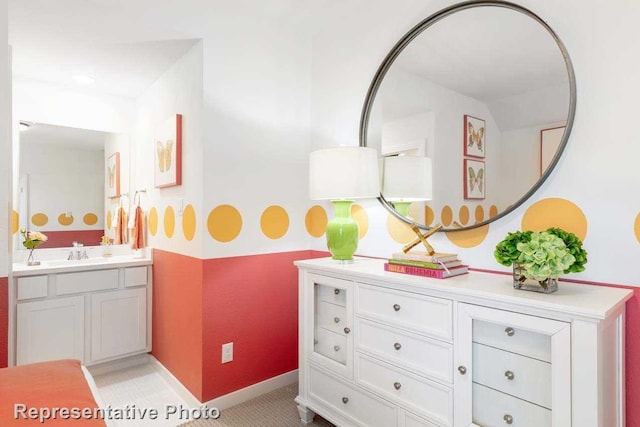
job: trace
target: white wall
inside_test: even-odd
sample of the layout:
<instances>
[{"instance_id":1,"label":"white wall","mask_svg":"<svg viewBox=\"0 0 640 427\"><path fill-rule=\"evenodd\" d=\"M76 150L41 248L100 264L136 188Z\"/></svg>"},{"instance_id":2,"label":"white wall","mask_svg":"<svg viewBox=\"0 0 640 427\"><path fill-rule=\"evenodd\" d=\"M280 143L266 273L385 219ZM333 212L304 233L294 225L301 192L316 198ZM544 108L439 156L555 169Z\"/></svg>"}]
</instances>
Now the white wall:
<instances>
[{"instance_id":1,"label":"white wall","mask_svg":"<svg viewBox=\"0 0 640 427\"><path fill-rule=\"evenodd\" d=\"M536 200L553 197L565 198L578 205L587 216L588 230L584 244L590 255L586 271L573 277L597 281L638 284L638 276L634 266L640 253L640 246L634 234L634 221L640 210L640 200L637 196L640 179L640 169L636 165L640 152L637 135L637 95L640 91L640 60L636 52L640 31L637 24L640 20L640 3L621 0L606 2L574 0L525 0L518 2L541 16L556 32L568 49L575 69L577 84L577 109L573 131L564 156L548 180L529 202L507 217L491 225L488 236L482 244L472 249L461 249L450 243L444 234L439 234L432 242L442 251L456 251L475 268L500 269L493 257L494 246L509 231L519 229L524 210ZM377 1L348 19L337 23L316 37L313 44L312 131L312 147L325 146L336 137L356 143L361 107L369 84L379 64L396 41L417 22L444 7L451 5L453 1L422 1L403 0L394 2ZM399 246L389 240L384 226L370 227L370 233L361 243L359 252L368 255L387 256ZM384 221L387 213L379 213L372 207L369 221Z\"/></svg>"},{"instance_id":2,"label":"white wall","mask_svg":"<svg viewBox=\"0 0 640 427\"><path fill-rule=\"evenodd\" d=\"M10 212L11 202L11 166L12 162L11 125L11 100L10 51L8 44L7 4L7 0L0 0L0 119L0 149L4 154L0 158L0 199L0 277L8 277L11 248Z\"/></svg>"}]
</instances>

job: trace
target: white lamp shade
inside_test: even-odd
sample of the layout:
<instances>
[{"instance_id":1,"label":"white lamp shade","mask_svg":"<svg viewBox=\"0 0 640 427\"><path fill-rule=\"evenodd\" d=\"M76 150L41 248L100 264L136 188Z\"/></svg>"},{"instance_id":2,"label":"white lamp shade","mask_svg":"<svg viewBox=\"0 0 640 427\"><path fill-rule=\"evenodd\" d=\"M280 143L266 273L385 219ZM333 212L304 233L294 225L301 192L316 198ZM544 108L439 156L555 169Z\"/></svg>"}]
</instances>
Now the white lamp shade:
<instances>
[{"instance_id":1,"label":"white lamp shade","mask_svg":"<svg viewBox=\"0 0 640 427\"><path fill-rule=\"evenodd\" d=\"M382 194L388 201L405 201L407 202L432 200L432 163L431 159L427 157L407 156L395 156L393 157L385 157L383 163L382 186Z\"/></svg>"},{"instance_id":2,"label":"white lamp shade","mask_svg":"<svg viewBox=\"0 0 640 427\"><path fill-rule=\"evenodd\" d=\"M365 147L337 147L335 148L323 149L311 152L309 170L309 188L310 198L314 200L348 200L378 197L379 193L378 155L376 149Z\"/></svg>"}]
</instances>

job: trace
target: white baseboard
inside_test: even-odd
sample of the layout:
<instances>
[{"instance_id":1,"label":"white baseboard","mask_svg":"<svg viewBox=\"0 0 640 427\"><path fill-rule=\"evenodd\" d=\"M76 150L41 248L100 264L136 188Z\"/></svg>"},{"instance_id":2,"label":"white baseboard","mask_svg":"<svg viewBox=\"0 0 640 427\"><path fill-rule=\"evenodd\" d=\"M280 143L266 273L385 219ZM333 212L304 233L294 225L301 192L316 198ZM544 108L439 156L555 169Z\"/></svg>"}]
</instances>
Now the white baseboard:
<instances>
[{"instance_id":1,"label":"white baseboard","mask_svg":"<svg viewBox=\"0 0 640 427\"><path fill-rule=\"evenodd\" d=\"M150 354L144 353L124 358L88 366L86 367L93 377L116 371L143 364L149 363Z\"/></svg>"},{"instance_id":2,"label":"white baseboard","mask_svg":"<svg viewBox=\"0 0 640 427\"><path fill-rule=\"evenodd\" d=\"M191 408L197 408L203 405L201 403L173 374L152 355L149 355L149 362L154 368L185 403L185 404Z\"/></svg>"},{"instance_id":3,"label":"white baseboard","mask_svg":"<svg viewBox=\"0 0 640 427\"><path fill-rule=\"evenodd\" d=\"M244 388L220 397L211 400L202 404L212 408L223 410L264 394L297 382L298 380L298 369L291 371Z\"/></svg>"}]
</instances>

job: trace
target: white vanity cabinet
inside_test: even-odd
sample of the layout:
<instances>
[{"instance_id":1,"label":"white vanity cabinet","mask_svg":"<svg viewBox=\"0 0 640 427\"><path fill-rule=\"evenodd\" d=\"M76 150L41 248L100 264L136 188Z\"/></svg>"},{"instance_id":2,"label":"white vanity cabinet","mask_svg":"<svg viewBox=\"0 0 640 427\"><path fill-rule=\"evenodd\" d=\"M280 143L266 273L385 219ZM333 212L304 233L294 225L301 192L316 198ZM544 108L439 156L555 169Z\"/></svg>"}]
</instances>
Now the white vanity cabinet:
<instances>
[{"instance_id":1,"label":"white vanity cabinet","mask_svg":"<svg viewBox=\"0 0 640 427\"><path fill-rule=\"evenodd\" d=\"M338 426L378 427L493 426L607 427L624 426L624 304L632 295L631 290L562 282L554 295L514 290L509 276L477 272L442 280L385 272L383 268L384 260L356 259L352 264L342 264L327 258L295 262L299 269L299 394L296 399L301 419L308 423L316 412Z\"/></svg>"},{"instance_id":2,"label":"white vanity cabinet","mask_svg":"<svg viewBox=\"0 0 640 427\"><path fill-rule=\"evenodd\" d=\"M21 274L13 279L13 290L15 313L15 363L19 365L29 363L66 358L80 359L85 366L151 351L151 293L152 287L151 266L138 261L132 266L103 264L98 267L77 271L67 268L63 270L41 270L43 274Z\"/></svg>"}]
</instances>

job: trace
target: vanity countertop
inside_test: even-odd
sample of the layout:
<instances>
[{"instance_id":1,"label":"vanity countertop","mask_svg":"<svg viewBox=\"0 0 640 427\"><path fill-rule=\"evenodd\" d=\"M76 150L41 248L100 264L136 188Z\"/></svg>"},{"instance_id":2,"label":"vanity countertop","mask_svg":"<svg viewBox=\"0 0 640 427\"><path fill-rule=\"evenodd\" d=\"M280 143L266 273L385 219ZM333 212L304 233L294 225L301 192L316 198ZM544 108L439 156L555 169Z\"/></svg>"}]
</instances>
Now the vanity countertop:
<instances>
[{"instance_id":1,"label":"vanity countertop","mask_svg":"<svg viewBox=\"0 0 640 427\"><path fill-rule=\"evenodd\" d=\"M152 265L152 256L138 257L131 255L120 255L122 256L100 257L78 260L51 260L41 261L41 264L36 266L29 266L22 262L13 263L12 267L13 277L19 277L37 275L74 272L107 269L125 267L131 267Z\"/></svg>"}]
</instances>

